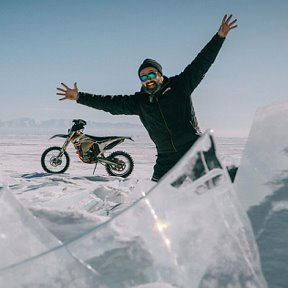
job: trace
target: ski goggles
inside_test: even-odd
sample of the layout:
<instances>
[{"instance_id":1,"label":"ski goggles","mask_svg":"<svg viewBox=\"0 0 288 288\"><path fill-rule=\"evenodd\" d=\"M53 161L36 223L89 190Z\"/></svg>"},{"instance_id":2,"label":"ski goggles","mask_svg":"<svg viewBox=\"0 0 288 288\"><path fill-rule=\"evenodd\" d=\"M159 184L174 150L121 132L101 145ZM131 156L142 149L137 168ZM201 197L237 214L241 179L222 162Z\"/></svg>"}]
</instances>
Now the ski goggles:
<instances>
[{"instance_id":1,"label":"ski goggles","mask_svg":"<svg viewBox=\"0 0 288 288\"><path fill-rule=\"evenodd\" d=\"M149 79L156 79L157 77L157 72L151 71L153 72L149 72L147 75L143 75L139 76L140 80L143 82L147 81Z\"/></svg>"}]
</instances>

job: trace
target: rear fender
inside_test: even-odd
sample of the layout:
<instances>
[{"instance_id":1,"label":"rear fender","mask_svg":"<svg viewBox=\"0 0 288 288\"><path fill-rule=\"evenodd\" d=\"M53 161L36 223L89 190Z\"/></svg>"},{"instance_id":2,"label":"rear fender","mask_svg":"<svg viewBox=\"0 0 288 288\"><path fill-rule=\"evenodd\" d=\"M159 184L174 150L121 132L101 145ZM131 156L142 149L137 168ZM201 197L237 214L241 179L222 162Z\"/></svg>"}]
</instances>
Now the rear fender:
<instances>
[{"instance_id":1,"label":"rear fender","mask_svg":"<svg viewBox=\"0 0 288 288\"><path fill-rule=\"evenodd\" d=\"M110 144L106 145L104 149L105 150L109 150L113 148L124 141L126 139L133 141L135 141L130 137L126 137L120 136L122 137L118 137L114 139L112 137L111 140ZM106 142L108 142L107 140Z\"/></svg>"},{"instance_id":2,"label":"rear fender","mask_svg":"<svg viewBox=\"0 0 288 288\"><path fill-rule=\"evenodd\" d=\"M135 141L131 138L133 137L122 137L129 140L130 140L134 142Z\"/></svg>"}]
</instances>

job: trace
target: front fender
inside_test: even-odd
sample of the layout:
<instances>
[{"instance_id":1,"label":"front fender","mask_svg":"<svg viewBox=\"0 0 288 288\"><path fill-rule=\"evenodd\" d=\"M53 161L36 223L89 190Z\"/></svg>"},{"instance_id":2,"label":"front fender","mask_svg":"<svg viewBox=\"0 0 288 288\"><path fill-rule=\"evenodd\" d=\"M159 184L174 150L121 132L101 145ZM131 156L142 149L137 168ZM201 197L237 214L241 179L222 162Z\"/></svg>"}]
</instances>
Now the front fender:
<instances>
[{"instance_id":1,"label":"front fender","mask_svg":"<svg viewBox=\"0 0 288 288\"><path fill-rule=\"evenodd\" d=\"M54 135L48 139L52 139L58 137L63 138L67 138L68 136L68 134L58 134Z\"/></svg>"},{"instance_id":2,"label":"front fender","mask_svg":"<svg viewBox=\"0 0 288 288\"><path fill-rule=\"evenodd\" d=\"M135 141L131 138L133 137L122 137L129 140L130 140L134 142Z\"/></svg>"}]
</instances>

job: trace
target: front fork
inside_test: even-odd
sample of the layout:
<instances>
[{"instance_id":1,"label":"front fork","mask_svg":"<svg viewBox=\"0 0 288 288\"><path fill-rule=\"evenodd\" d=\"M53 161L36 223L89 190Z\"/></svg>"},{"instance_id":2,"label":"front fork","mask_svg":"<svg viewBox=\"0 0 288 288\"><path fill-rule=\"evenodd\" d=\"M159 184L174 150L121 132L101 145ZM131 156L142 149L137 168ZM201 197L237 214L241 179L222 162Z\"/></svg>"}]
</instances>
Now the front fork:
<instances>
[{"instance_id":1,"label":"front fork","mask_svg":"<svg viewBox=\"0 0 288 288\"><path fill-rule=\"evenodd\" d=\"M61 148L61 149L57 157L61 158L66 150L69 144L73 138L75 132L70 135L68 135L68 136Z\"/></svg>"}]
</instances>

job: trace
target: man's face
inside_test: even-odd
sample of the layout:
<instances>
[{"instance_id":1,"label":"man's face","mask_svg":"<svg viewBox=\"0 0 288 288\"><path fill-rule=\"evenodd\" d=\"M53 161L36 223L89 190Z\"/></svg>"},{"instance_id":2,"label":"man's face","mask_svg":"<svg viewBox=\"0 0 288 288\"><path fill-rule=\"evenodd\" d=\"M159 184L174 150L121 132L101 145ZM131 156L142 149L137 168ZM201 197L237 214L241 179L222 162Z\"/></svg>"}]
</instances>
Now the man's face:
<instances>
[{"instance_id":1,"label":"man's face","mask_svg":"<svg viewBox=\"0 0 288 288\"><path fill-rule=\"evenodd\" d=\"M159 88L163 82L163 76L159 73L157 69L153 67L147 67L143 69L140 72L139 76L142 83L143 86L147 92L151 92L152 93L157 90L158 90L158 86ZM144 78L145 79L142 79L140 78Z\"/></svg>"}]
</instances>

